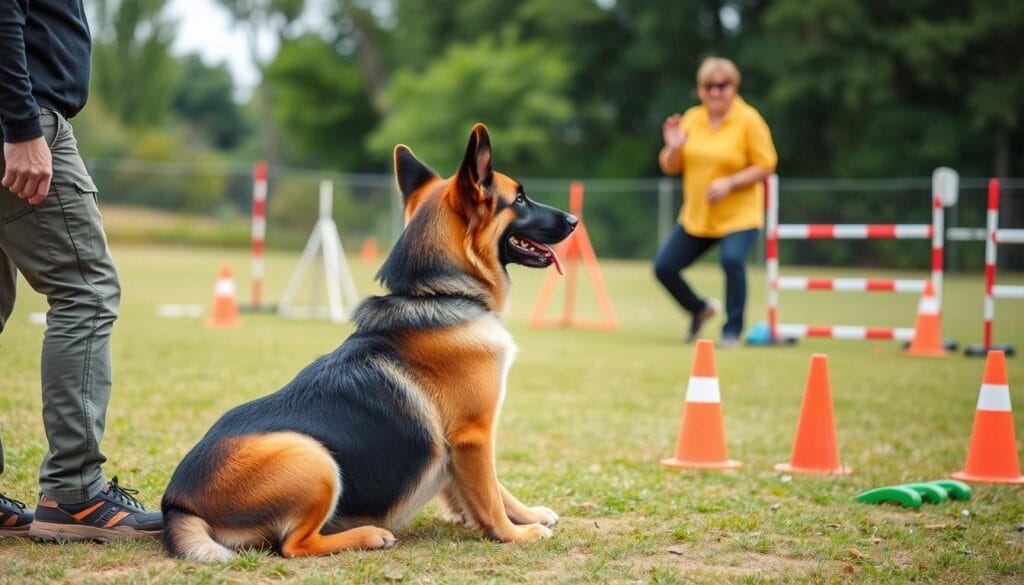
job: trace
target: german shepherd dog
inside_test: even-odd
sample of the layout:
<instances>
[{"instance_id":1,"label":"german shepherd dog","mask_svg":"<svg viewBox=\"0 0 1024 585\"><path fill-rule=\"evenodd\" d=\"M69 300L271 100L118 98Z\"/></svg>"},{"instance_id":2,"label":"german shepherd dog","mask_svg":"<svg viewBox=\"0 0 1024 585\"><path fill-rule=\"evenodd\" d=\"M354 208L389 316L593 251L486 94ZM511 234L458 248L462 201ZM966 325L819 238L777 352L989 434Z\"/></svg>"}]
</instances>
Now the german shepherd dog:
<instances>
[{"instance_id":1,"label":"german shepherd dog","mask_svg":"<svg viewBox=\"0 0 1024 585\"><path fill-rule=\"evenodd\" d=\"M244 548L270 549L286 557L329 554L339 550L388 548L396 542L393 532L438 494L447 519L478 528L485 535L502 542L531 541L548 537L559 516L548 507L526 507L498 482L495 467L495 428L516 346L499 318L509 294L508 263L562 269L550 246L568 237L579 221L574 216L530 200L519 181L492 169L492 151L487 127L478 124L472 130L463 162L453 177L442 179L402 144L394 149L395 176L405 204L406 227L376 277L391 293L367 299L353 312L355 331L338 349L315 360L279 391L232 409L220 418L177 467L162 499L164 548L170 555L200 562L228 559Z\"/></svg>"}]
</instances>

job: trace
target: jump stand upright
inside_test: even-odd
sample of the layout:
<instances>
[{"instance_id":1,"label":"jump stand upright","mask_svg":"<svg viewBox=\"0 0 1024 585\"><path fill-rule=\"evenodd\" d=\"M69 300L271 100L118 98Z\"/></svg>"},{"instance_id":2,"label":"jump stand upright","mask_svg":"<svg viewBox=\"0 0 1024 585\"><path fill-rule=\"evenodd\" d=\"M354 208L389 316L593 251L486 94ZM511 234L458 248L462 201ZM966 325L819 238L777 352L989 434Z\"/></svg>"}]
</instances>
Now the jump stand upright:
<instances>
[{"instance_id":1,"label":"jump stand upright","mask_svg":"<svg viewBox=\"0 0 1024 585\"><path fill-rule=\"evenodd\" d=\"M997 250L999 244L1024 244L1024 229L1015 229L999 228L999 213L1000 185L998 180L993 178L989 180L985 258L985 284L983 314L983 329L982 346L970 346L964 351L967 356L987 356L990 350L1002 350L1007 357L1015 355L1015 348L1010 345L993 345L993 326L996 298L1024 300L1024 286L1016 285L996 285Z\"/></svg>"},{"instance_id":2,"label":"jump stand upright","mask_svg":"<svg viewBox=\"0 0 1024 585\"><path fill-rule=\"evenodd\" d=\"M263 304L264 256L266 229L266 202L268 190L267 165L266 161L259 161L254 165L251 231L251 254L250 277L251 285L250 304L241 306L242 310L255 312L267 310L273 311L277 307Z\"/></svg>"}]
</instances>

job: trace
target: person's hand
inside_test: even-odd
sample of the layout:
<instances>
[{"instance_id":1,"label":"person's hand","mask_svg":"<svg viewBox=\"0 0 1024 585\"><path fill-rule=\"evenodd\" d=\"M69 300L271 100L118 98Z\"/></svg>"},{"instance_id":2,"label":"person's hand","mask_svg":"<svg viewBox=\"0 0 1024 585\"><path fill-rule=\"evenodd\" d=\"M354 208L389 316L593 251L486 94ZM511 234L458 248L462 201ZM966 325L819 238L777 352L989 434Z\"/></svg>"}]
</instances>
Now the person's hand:
<instances>
[{"instance_id":1,"label":"person's hand","mask_svg":"<svg viewBox=\"0 0 1024 585\"><path fill-rule=\"evenodd\" d=\"M663 123L662 129L664 142L667 147L674 150L682 147L688 137L688 133L682 130L679 124L681 119L681 115L677 113L668 117Z\"/></svg>"},{"instance_id":2,"label":"person's hand","mask_svg":"<svg viewBox=\"0 0 1024 585\"><path fill-rule=\"evenodd\" d=\"M25 199L32 205L38 204L45 199L49 191L53 172L52 165L52 156L44 137L39 137L28 141L13 143L4 143L4 158L6 162L6 171L0 183L20 198Z\"/></svg>"},{"instance_id":3,"label":"person's hand","mask_svg":"<svg viewBox=\"0 0 1024 585\"><path fill-rule=\"evenodd\" d=\"M716 202L722 199L732 191L734 187L731 177L723 177L711 181L706 196L708 201L712 203Z\"/></svg>"}]
</instances>

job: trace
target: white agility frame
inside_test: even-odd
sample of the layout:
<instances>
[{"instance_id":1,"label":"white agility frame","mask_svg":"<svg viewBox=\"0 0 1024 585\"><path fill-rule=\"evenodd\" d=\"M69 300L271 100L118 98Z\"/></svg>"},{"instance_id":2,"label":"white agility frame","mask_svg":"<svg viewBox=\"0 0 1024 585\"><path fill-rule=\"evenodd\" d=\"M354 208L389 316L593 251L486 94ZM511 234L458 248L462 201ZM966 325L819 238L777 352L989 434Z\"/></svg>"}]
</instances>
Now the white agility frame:
<instances>
[{"instance_id":1,"label":"white agility frame","mask_svg":"<svg viewBox=\"0 0 1024 585\"><path fill-rule=\"evenodd\" d=\"M288 318L328 318L331 322L340 323L346 321L359 299L335 221L332 215L333 193L333 183L327 179L320 182L319 203L319 218L307 243L297 266L278 306L278 315ZM305 306L295 306L295 299L308 273L314 266L318 254L322 259L322 273L327 292L327 306L322 306L319 302L316 272L310 290L310 304Z\"/></svg>"}]
</instances>

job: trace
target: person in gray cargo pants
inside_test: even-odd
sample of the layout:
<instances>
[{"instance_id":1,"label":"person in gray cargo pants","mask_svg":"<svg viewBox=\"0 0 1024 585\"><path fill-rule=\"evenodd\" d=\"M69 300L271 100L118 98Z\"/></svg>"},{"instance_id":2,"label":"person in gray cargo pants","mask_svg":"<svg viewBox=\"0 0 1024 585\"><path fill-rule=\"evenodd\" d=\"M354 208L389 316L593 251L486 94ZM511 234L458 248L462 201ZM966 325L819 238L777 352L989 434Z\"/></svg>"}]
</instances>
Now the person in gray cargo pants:
<instances>
[{"instance_id":1,"label":"person in gray cargo pants","mask_svg":"<svg viewBox=\"0 0 1024 585\"><path fill-rule=\"evenodd\" d=\"M97 190L84 165L68 118L78 113L85 104L88 88L91 41L81 0L0 0L0 129L4 141L0 165L0 334L8 325L15 301L17 273L36 291L46 296L49 306L41 359L42 411L48 447L40 469L40 496L33 513L20 501L0 494L0 536L30 536L38 540L106 540L135 536L159 536L162 523L160 513L149 512L115 477L107 482L100 467L106 460L100 448L111 391L111 331L118 312L121 291L117 273L110 256L97 203ZM0 444L0 472L4 463Z\"/></svg>"}]
</instances>

